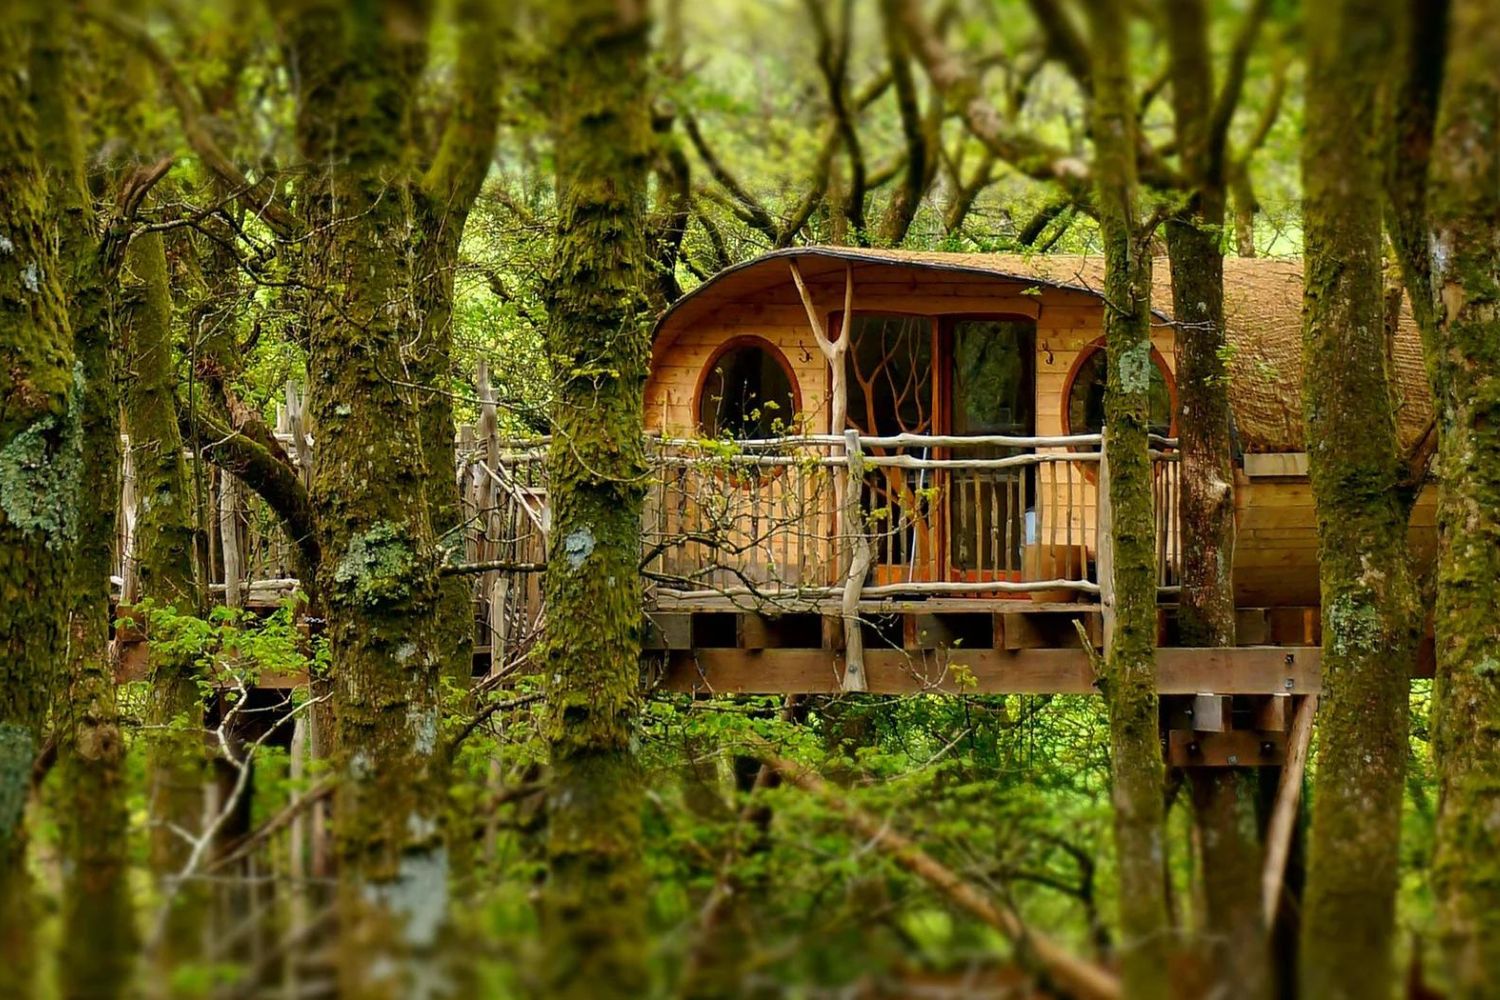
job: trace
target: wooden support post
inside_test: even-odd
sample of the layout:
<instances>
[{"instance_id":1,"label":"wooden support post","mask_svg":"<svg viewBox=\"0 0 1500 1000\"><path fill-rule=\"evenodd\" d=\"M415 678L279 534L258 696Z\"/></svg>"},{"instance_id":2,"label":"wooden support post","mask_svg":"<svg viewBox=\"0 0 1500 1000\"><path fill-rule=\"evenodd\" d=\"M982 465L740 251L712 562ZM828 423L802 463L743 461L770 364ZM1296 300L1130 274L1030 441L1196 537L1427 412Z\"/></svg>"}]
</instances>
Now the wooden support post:
<instances>
[{"instance_id":1,"label":"wooden support post","mask_svg":"<svg viewBox=\"0 0 1500 1000\"><path fill-rule=\"evenodd\" d=\"M1103 635L1102 640L1103 654L1107 660L1112 647L1115 622L1115 602L1112 508L1110 500L1110 475L1107 451L1107 428L1101 428L1098 470L1096 514L1096 566L1100 591L1100 605Z\"/></svg>"},{"instance_id":2,"label":"wooden support post","mask_svg":"<svg viewBox=\"0 0 1500 1000\"><path fill-rule=\"evenodd\" d=\"M476 479L475 509L479 535L475 545L480 561L505 557L500 551L500 539L505 535L498 508L499 493L492 475L483 474ZM491 670L496 673L503 667L508 639L506 608L509 591L509 580L497 572L483 574L478 586L488 602L488 637L491 648ZM482 459L487 468L494 470L499 465L500 447L496 398L486 360L480 359L476 371L476 387L481 406L477 433L482 439Z\"/></svg>"},{"instance_id":3,"label":"wooden support post","mask_svg":"<svg viewBox=\"0 0 1500 1000\"><path fill-rule=\"evenodd\" d=\"M1280 778L1274 807L1265 835L1266 848L1262 882L1263 914L1267 927L1272 926L1277 911L1293 834L1318 698L1314 695L1302 698L1295 714L1287 755Z\"/></svg>"},{"instance_id":4,"label":"wooden support post","mask_svg":"<svg viewBox=\"0 0 1500 1000\"><path fill-rule=\"evenodd\" d=\"M1236 644L1249 646L1270 644L1271 640L1270 620L1267 608L1241 608L1236 611Z\"/></svg>"},{"instance_id":5,"label":"wooden support post","mask_svg":"<svg viewBox=\"0 0 1500 1000\"><path fill-rule=\"evenodd\" d=\"M1232 730L1232 697L1227 695L1218 695L1210 693L1199 693L1192 697L1191 710L1194 730L1200 732L1226 732Z\"/></svg>"},{"instance_id":6,"label":"wooden support post","mask_svg":"<svg viewBox=\"0 0 1500 1000\"><path fill-rule=\"evenodd\" d=\"M823 615L822 620L822 649L832 651L842 650L844 644L843 631L843 619L837 615Z\"/></svg>"},{"instance_id":7,"label":"wooden support post","mask_svg":"<svg viewBox=\"0 0 1500 1000\"><path fill-rule=\"evenodd\" d=\"M841 607L841 616L844 628L845 664L842 687L845 692L867 691L864 663L864 646L859 617L859 605L865 577L871 565L872 553L865 527L860 500L861 486L863 482L863 455L857 430L849 429L844 432L847 467L847 479L844 501L844 521L850 541L848 568Z\"/></svg>"},{"instance_id":8,"label":"wooden support post","mask_svg":"<svg viewBox=\"0 0 1500 1000\"><path fill-rule=\"evenodd\" d=\"M1199 733L1220 733L1232 730L1232 695L1201 693L1189 696L1169 696L1162 699L1169 730Z\"/></svg>"},{"instance_id":9,"label":"wooden support post","mask_svg":"<svg viewBox=\"0 0 1500 1000\"><path fill-rule=\"evenodd\" d=\"M908 615L903 623L903 637L906 649L941 649L953 646L957 638L948 619L941 615L933 614ZM905 635L908 630L911 636Z\"/></svg>"},{"instance_id":10,"label":"wooden support post","mask_svg":"<svg viewBox=\"0 0 1500 1000\"><path fill-rule=\"evenodd\" d=\"M226 607L237 608L242 606L241 582L243 573L239 548L237 484L235 476L221 470L218 509L218 524L224 573Z\"/></svg>"},{"instance_id":11,"label":"wooden support post","mask_svg":"<svg viewBox=\"0 0 1500 1000\"><path fill-rule=\"evenodd\" d=\"M299 811L290 820L287 840L288 872L292 890L289 894L288 940L298 940L305 930L309 917L309 894L306 890L308 874L307 851L309 820L305 812ZM289 759L289 775L293 788L299 788L306 775L309 739L308 722L305 713L294 721ZM298 980L299 962L290 961L284 964L286 969L284 983L290 996L299 996Z\"/></svg>"},{"instance_id":12,"label":"wooden support post","mask_svg":"<svg viewBox=\"0 0 1500 1000\"><path fill-rule=\"evenodd\" d=\"M121 472L121 496L119 526L120 536L119 543L120 575L122 579L120 605L132 605L139 598L137 574L134 567L135 529L138 513L133 456L133 451L128 436L122 435Z\"/></svg>"},{"instance_id":13,"label":"wooden support post","mask_svg":"<svg viewBox=\"0 0 1500 1000\"><path fill-rule=\"evenodd\" d=\"M779 624L775 619L751 612L743 612L737 616L736 625L737 629L736 644L738 648L752 650L775 648L780 645Z\"/></svg>"},{"instance_id":14,"label":"wooden support post","mask_svg":"<svg viewBox=\"0 0 1500 1000\"><path fill-rule=\"evenodd\" d=\"M645 618L642 645L643 650L649 651L684 650L690 649L692 645L692 614L686 613L649 612Z\"/></svg>"},{"instance_id":15,"label":"wooden support post","mask_svg":"<svg viewBox=\"0 0 1500 1000\"><path fill-rule=\"evenodd\" d=\"M1287 694L1273 694L1259 700L1254 707L1255 729L1262 731L1284 732L1289 729L1292 718L1291 706L1292 696Z\"/></svg>"}]
</instances>

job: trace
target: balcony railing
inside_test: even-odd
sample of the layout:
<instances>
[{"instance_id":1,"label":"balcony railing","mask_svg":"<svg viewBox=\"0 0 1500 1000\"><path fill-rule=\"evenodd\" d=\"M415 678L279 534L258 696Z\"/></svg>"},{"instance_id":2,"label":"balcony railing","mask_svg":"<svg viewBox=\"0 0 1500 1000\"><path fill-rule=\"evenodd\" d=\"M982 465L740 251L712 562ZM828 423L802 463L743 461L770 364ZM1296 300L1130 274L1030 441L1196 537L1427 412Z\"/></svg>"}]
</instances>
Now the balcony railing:
<instances>
[{"instance_id":1,"label":"balcony railing","mask_svg":"<svg viewBox=\"0 0 1500 1000\"><path fill-rule=\"evenodd\" d=\"M1053 437L858 436L814 435L734 442L652 438L648 443L650 473L644 509L642 569L654 594L679 602L716 597L811 598L840 595L856 571L864 598L954 594L993 596L1039 594L1074 599L1098 594L1100 434ZM494 468L473 453L466 461L495 487L481 557L540 563L545 560L545 438L501 443ZM1153 449L1158 583L1168 591L1175 587L1178 562L1178 463L1172 440L1156 438ZM471 517L485 521L487 496L475 493ZM506 552L489 555L497 542Z\"/></svg>"}]
</instances>

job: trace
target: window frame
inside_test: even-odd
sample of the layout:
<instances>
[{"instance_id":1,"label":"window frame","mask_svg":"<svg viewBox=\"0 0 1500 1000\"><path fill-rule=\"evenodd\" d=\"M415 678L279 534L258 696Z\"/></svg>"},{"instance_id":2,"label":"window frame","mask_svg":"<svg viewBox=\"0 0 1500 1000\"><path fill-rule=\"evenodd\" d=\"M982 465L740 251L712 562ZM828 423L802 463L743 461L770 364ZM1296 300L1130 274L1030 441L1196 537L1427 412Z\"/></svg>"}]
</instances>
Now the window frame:
<instances>
[{"instance_id":1,"label":"window frame","mask_svg":"<svg viewBox=\"0 0 1500 1000\"><path fill-rule=\"evenodd\" d=\"M763 336L756 334L739 334L725 340L716 347L699 371L692 399L692 410L695 434L701 437L710 438L702 424L702 414L703 394L716 367L722 359L733 351L747 347L755 347L768 355L779 365L787 379L790 387L792 406L786 420L790 426L803 411L801 389L796 373L790 362L777 345ZM713 435L710 439L719 439L719 435ZM730 438L737 441L746 439Z\"/></svg>"}]
</instances>

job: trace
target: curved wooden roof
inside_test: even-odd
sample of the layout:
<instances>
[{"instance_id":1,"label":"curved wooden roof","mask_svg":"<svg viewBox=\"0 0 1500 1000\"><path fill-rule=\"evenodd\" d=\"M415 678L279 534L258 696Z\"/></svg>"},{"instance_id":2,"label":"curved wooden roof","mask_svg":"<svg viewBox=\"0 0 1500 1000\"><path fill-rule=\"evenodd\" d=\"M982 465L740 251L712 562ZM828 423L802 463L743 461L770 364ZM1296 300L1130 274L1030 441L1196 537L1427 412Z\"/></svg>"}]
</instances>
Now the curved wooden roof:
<instances>
[{"instance_id":1,"label":"curved wooden roof","mask_svg":"<svg viewBox=\"0 0 1500 1000\"><path fill-rule=\"evenodd\" d=\"M1295 452L1304 450L1301 393L1302 349L1302 266L1298 260L1226 257L1224 263L1226 334L1231 347L1229 392L1240 446L1247 452ZM786 262L793 258L808 281L843 270L848 262L854 265L856 306L860 277L875 271L937 270L1101 295L1105 263L1100 256L951 253L836 247L799 247L775 251L721 271L673 304L659 319L653 337L670 339L725 303L792 280ZM1398 390L1397 431L1404 452L1414 452L1427 434L1434 416L1417 327L1404 300L1391 346L1392 374ZM1171 282L1167 261L1159 258L1154 269L1152 310L1164 323L1172 320Z\"/></svg>"}]
</instances>

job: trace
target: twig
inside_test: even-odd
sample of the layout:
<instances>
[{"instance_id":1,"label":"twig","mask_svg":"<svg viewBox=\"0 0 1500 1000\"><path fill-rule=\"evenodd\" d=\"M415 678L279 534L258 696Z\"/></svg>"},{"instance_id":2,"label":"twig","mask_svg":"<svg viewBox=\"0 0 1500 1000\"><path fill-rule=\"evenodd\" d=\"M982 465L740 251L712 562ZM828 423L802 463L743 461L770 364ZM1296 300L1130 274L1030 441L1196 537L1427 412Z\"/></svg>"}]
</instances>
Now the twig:
<instances>
[{"instance_id":1,"label":"twig","mask_svg":"<svg viewBox=\"0 0 1500 1000\"><path fill-rule=\"evenodd\" d=\"M455 749L488 719L499 712L523 706L538 701L544 696L540 693L532 693L492 704L483 709L470 720L449 743L450 754Z\"/></svg>"}]
</instances>

